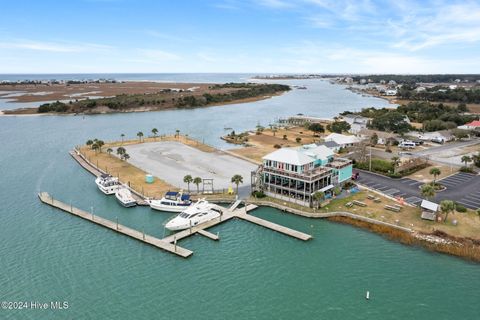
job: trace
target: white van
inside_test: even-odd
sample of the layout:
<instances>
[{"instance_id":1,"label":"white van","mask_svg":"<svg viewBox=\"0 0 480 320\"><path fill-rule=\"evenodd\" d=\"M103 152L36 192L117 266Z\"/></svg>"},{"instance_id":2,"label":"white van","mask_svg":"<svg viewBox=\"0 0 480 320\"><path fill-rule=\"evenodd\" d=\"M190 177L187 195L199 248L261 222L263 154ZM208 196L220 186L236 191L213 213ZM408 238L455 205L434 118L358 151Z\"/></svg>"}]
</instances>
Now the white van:
<instances>
[{"instance_id":1,"label":"white van","mask_svg":"<svg viewBox=\"0 0 480 320\"><path fill-rule=\"evenodd\" d=\"M414 142L410 141L404 141L402 142L397 146L401 148L412 149L416 147L416 144Z\"/></svg>"}]
</instances>

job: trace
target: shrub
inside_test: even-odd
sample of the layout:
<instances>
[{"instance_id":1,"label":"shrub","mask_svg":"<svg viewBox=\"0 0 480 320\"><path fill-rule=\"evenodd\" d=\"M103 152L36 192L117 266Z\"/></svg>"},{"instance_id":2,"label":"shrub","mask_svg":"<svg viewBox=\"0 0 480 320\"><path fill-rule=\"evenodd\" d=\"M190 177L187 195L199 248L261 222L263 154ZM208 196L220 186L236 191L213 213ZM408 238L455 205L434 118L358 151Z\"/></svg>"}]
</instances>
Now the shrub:
<instances>
[{"instance_id":1,"label":"shrub","mask_svg":"<svg viewBox=\"0 0 480 320\"><path fill-rule=\"evenodd\" d=\"M468 167L462 167L458 170L461 172L468 173L472 173L474 172L472 168Z\"/></svg>"},{"instance_id":2,"label":"shrub","mask_svg":"<svg viewBox=\"0 0 480 320\"><path fill-rule=\"evenodd\" d=\"M273 147L277 149L281 148L281 145L277 144L276 143Z\"/></svg>"},{"instance_id":3,"label":"shrub","mask_svg":"<svg viewBox=\"0 0 480 320\"><path fill-rule=\"evenodd\" d=\"M262 198L266 197L265 193L262 191L254 191L252 192L252 196L254 196L256 198Z\"/></svg>"},{"instance_id":4,"label":"shrub","mask_svg":"<svg viewBox=\"0 0 480 320\"><path fill-rule=\"evenodd\" d=\"M463 213L467 211L467 208L464 206L458 203L455 203L455 209L457 212L461 212Z\"/></svg>"}]
</instances>

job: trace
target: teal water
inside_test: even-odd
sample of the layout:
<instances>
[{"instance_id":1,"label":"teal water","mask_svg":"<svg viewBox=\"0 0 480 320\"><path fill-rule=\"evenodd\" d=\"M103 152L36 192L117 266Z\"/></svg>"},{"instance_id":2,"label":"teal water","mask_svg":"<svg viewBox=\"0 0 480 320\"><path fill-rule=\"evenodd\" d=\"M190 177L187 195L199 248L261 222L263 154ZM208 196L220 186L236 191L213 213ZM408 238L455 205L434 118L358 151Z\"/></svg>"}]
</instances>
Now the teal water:
<instances>
[{"instance_id":1,"label":"teal water","mask_svg":"<svg viewBox=\"0 0 480 320\"><path fill-rule=\"evenodd\" d=\"M0 117L0 178L0 301L69 301L69 308L63 311L17 310L0 310L0 319L315 319L477 319L479 310L480 269L478 265L455 258L401 245L378 236L349 226L294 216L268 208L258 209L254 214L314 235L313 241L305 243L242 221L231 221L214 228L212 232L219 232L221 239L218 243L197 235L183 241L179 244L194 251L192 258L185 260L104 229L41 204L36 197L38 191L48 191L57 198L110 219L118 218L120 223L140 229L159 237L164 234L163 222L171 216L145 208L123 209L110 197L106 197L94 187L93 177L80 168L67 153L72 146L92 137L115 140L122 132L133 137L138 130L148 132L154 125L162 132L173 132L176 128L220 147L226 147L218 138L225 126L232 126L237 130L255 127L258 118L264 125L276 117L299 112L331 117L336 109L358 108L370 104L383 104L381 100L361 97L325 82L311 82L312 89L294 91L281 97L250 104L190 110L82 117ZM368 289L372 300L366 301L364 297Z\"/></svg>"}]
</instances>

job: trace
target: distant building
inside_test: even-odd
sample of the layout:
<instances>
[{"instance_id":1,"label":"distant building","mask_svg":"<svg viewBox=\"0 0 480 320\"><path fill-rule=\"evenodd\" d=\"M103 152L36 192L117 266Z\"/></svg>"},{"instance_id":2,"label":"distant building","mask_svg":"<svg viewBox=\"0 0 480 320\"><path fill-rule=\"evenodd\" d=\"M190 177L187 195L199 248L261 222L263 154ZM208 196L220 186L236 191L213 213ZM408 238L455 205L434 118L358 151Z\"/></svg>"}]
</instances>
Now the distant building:
<instances>
[{"instance_id":1,"label":"distant building","mask_svg":"<svg viewBox=\"0 0 480 320\"><path fill-rule=\"evenodd\" d=\"M419 139L419 140L426 141L430 141L439 143L443 143L447 142L452 141L456 138L455 137L451 131L452 130L440 130L442 131L426 132L422 133L414 131L408 133L409 136L412 136Z\"/></svg>"},{"instance_id":2,"label":"distant building","mask_svg":"<svg viewBox=\"0 0 480 320\"><path fill-rule=\"evenodd\" d=\"M303 115L295 115L297 116L292 116L285 119L279 119L278 123L283 124L298 126L302 126L306 124L315 123L320 123L324 124L325 123L332 122L332 119L326 118L315 117Z\"/></svg>"},{"instance_id":3,"label":"distant building","mask_svg":"<svg viewBox=\"0 0 480 320\"><path fill-rule=\"evenodd\" d=\"M360 130L357 135L358 137L362 139L366 139L370 140L371 137L375 134L377 135L378 139L378 144L383 145L385 145L388 141L392 141L392 142L396 140L397 136L396 134L382 131L366 129L367 128Z\"/></svg>"},{"instance_id":4,"label":"distant building","mask_svg":"<svg viewBox=\"0 0 480 320\"><path fill-rule=\"evenodd\" d=\"M349 114L342 116L343 121L347 122L350 126L351 127L349 131L349 132L353 134L357 134L360 130L367 127L368 121L371 119L361 116L352 114Z\"/></svg>"},{"instance_id":5,"label":"distant building","mask_svg":"<svg viewBox=\"0 0 480 320\"><path fill-rule=\"evenodd\" d=\"M422 86L418 86L420 87L415 88L415 92L419 93L422 92L426 91L426 88Z\"/></svg>"},{"instance_id":6,"label":"distant building","mask_svg":"<svg viewBox=\"0 0 480 320\"><path fill-rule=\"evenodd\" d=\"M341 147L341 146L336 143L337 142L331 141L325 141L327 142L319 143L318 144L318 145L322 145L327 147L336 153L338 153Z\"/></svg>"},{"instance_id":7,"label":"distant building","mask_svg":"<svg viewBox=\"0 0 480 320\"><path fill-rule=\"evenodd\" d=\"M388 89L390 90L386 90L385 95L390 96L396 96L397 94L397 90L395 89Z\"/></svg>"},{"instance_id":8,"label":"distant building","mask_svg":"<svg viewBox=\"0 0 480 320\"><path fill-rule=\"evenodd\" d=\"M457 127L460 129L469 130L480 130L480 121L478 120L476 120L461 126Z\"/></svg>"},{"instance_id":9,"label":"distant building","mask_svg":"<svg viewBox=\"0 0 480 320\"><path fill-rule=\"evenodd\" d=\"M317 192L331 193L333 188L350 180L352 175L352 163L349 159L335 158L332 150L323 145L310 144L294 148L281 148L263 157L263 164L254 172L252 172L252 190L262 190L266 195L286 201L293 202L305 206L311 207L314 202L314 194Z\"/></svg>"},{"instance_id":10,"label":"distant building","mask_svg":"<svg viewBox=\"0 0 480 320\"><path fill-rule=\"evenodd\" d=\"M357 144L362 140L357 137L352 135L345 135L336 133L332 133L323 139L326 141L324 142L333 141L343 148L345 147L349 147L353 146Z\"/></svg>"},{"instance_id":11,"label":"distant building","mask_svg":"<svg viewBox=\"0 0 480 320\"><path fill-rule=\"evenodd\" d=\"M456 85L449 85L448 89L449 88L451 90L457 89L458 86Z\"/></svg>"}]
</instances>

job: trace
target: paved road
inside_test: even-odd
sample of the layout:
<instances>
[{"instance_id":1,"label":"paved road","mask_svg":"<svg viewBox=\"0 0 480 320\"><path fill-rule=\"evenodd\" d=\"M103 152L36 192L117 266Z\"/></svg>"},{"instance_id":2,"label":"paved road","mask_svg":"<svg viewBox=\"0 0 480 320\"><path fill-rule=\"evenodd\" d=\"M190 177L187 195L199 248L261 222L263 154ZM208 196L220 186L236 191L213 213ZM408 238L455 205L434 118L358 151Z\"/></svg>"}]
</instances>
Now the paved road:
<instances>
[{"instance_id":1,"label":"paved road","mask_svg":"<svg viewBox=\"0 0 480 320\"><path fill-rule=\"evenodd\" d=\"M359 178L357 182L370 188L378 190L385 194L395 197L402 197L407 202L415 205L419 205L422 199L420 187L423 183L409 178L394 179L375 174L366 171L354 169L354 172L359 172ZM446 199L456 201L469 208L474 209L480 208L480 176L464 173L456 173L456 174L438 181L447 187L447 190L438 193L432 201L439 202Z\"/></svg>"},{"instance_id":2,"label":"paved road","mask_svg":"<svg viewBox=\"0 0 480 320\"><path fill-rule=\"evenodd\" d=\"M465 147L475 145L480 143L480 139L473 139L468 141L452 142L448 143L427 149L423 150L417 151L412 152L413 155L420 156L435 155L440 153L446 151L453 149Z\"/></svg>"}]
</instances>

